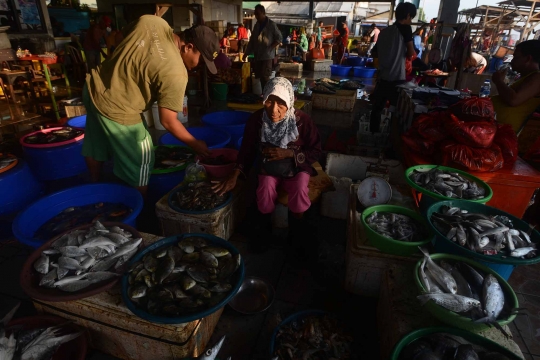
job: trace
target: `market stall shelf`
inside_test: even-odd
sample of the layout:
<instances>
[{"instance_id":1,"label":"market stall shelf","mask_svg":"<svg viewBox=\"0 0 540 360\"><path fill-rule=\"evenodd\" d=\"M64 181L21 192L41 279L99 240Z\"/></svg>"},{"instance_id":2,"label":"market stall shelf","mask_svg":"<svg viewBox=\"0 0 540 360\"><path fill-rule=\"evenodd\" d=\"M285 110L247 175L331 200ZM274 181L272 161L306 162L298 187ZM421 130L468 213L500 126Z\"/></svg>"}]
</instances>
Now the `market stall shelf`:
<instances>
[{"instance_id":1,"label":"market stall shelf","mask_svg":"<svg viewBox=\"0 0 540 360\"><path fill-rule=\"evenodd\" d=\"M52 303L34 300L34 305L39 313L53 314L73 321L80 326L89 330L90 343L93 348L121 359L132 360L177 359L199 356L204 350L222 313L223 308L212 314L202 319L183 324L168 325L151 323L140 318L131 313L122 301L120 284L110 290L91 297L76 301ZM158 236L142 233L143 242L144 246L149 246L162 238Z\"/></svg>"},{"instance_id":2,"label":"market stall shelf","mask_svg":"<svg viewBox=\"0 0 540 360\"><path fill-rule=\"evenodd\" d=\"M244 181L238 181L237 185L232 192L232 200L222 207L212 212L201 214L180 213L170 207L168 201L169 193L163 196L156 204L156 214L158 218L163 236L170 236L183 233L203 233L217 236L223 239L228 240L232 235L237 225L242 218L245 210L244 195L246 186ZM171 192L175 191L174 188Z\"/></svg>"}]
</instances>

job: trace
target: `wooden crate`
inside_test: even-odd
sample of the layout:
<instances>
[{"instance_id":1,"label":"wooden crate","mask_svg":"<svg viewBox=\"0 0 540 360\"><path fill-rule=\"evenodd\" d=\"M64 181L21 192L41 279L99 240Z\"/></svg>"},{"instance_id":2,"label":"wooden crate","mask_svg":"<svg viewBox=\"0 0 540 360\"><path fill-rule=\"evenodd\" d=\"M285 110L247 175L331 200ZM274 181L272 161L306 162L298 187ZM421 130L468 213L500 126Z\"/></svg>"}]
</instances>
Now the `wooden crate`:
<instances>
[{"instance_id":1,"label":"wooden crate","mask_svg":"<svg viewBox=\"0 0 540 360\"><path fill-rule=\"evenodd\" d=\"M238 223L242 220L245 213L245 198L244 194L246 186L245 181L238 180L236 188L233 191L233 197L230 203L226 206L218 210L208 214L197 215L180 213L169 207L168 202L169 192L156 203L156 214L159 220L163 236L171 236L183 233L204 233L213 235L228 240L232 235Z\"/></svg>"},{"instance_id":2,"label":"wooden crate","mask_svg":"<svg viewBox=\"0 0 540 360\"><path fill-rule=\"evenodd\" d=\"M34 305L39 313L53 314L73 321L88 330L91 346L103 352L122 359L131 360L179 359L198 356L203 353L221 315L223 308L205 318L188 323L171 325L157 324L146 321L132 314L122 301L120 283L110 290L88 298L69 302L46 302L34 300ZM142 233L144 246L148 246L162 237Z\"/></svg>"},{"instance_id":3,"label":"wooden crate","mask_svg":"<svg viewBox=\"0 0 540 360\"><path fill-rule=\"evenodd\" d=\"M389 359L394 346L408 333L421 328L439 326L449 326L440 322L423 309L416 298L418 294L413 277L414 266L410 265L406 268L390 265L383 273L381 281L381 290L377 308L377 326L380 344L380 359ZM508 326L504 326L505 331L511 336L508 340L500 331L494 328L479 332L478 334L507 348L519 356L523 358L520 348L512 339L511 332Z\"/></svg>"},{"instance_id":4,"label":"wooden crate","mask_svg":"<svg viewBox=\"0 0 540 360\"><path fill-rule=\"evenodd\" d=\"M353 184L350 189L349 200L349 208L347 234L346 259L346 270L345 287L346 291L363 296L372 297L378 297L380 293L380 288L383 275L386 270L392 266L407 271L420 259L419 255L407 257L398 256L384 253L370 245L364 233L363 226L361 220L361 213L356 210L357 199L356 195L358 186Z\"/></svg>"},{"instance_id":5,"label":"wooden crate","mask_svg":"<svg viewBox=\"0 0 540 360\"><path fill-rule=\"evenodd\" d=\"M348 112L352 112L356 102L357 98L357 90L337 90L336 94L326 94L312 93L312 103L314 108L337 111Z\"/></svg>"}]
</instances>

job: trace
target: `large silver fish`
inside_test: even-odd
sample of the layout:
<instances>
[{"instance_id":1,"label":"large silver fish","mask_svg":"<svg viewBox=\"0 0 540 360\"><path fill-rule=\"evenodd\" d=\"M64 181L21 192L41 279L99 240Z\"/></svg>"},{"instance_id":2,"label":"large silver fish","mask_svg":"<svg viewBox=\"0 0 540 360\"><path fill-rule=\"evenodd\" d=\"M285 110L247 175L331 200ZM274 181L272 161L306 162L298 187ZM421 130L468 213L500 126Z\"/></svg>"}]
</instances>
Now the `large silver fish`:
<instances>
[{"instance_id":1,"label":"large silver fish","mask_svg":"<svg viewBox=\"0 0 540 360\"><path fill-rule=\"evenodd\" d=\"M425 294L423 295L419 295L417 298L421 301L422 305L426 303L431 300L437 304L449 310L460 313L469 311L474 308L478 308L481 307L481 304L478 300L454 294Z\"/></svg>"},{"instance_id":2,"label":"large silver fish","mask_svg":"<svg viewBox=\"0 0 540 360\"><path fill-rule=\"evenodd\" d=\"M438 284L446 291L452 294L457 294L457 285L455 279L445 270L436 264L431 258L427 252L420 248L427 262L427 266L431 274Z\"/></svg>"}]
</instances>

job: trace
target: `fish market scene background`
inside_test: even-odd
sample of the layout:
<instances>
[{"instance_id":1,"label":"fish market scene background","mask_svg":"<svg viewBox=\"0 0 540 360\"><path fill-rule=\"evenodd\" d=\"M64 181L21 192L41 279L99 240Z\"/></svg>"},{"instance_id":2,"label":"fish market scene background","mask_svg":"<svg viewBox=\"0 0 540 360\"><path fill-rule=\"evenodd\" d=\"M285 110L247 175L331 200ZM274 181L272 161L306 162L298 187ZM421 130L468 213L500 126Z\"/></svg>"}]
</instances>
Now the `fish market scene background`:
<instances>
[{"instance_id":1,"label":"fish market scene background","mask_svg":"<svg viewBox=\"0 0 540 360\"><path fill-rule=\"evenodd\" d=\"M0 0L0 347L1 360L540 360L540 8L535 1L480 0L475 4L452 0L339 2L214 0L201 2L94 0Z\"/></svg>"}]
</instances>

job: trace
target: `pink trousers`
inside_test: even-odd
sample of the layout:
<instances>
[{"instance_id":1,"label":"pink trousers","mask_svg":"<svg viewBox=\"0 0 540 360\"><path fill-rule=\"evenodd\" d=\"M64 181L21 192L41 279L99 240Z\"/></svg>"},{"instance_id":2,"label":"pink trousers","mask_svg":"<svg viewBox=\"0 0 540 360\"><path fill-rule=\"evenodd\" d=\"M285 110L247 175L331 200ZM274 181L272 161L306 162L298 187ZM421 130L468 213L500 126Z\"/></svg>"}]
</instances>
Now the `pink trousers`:
<instances>
[{"instance_id":1,"label":"pink trousers","mask_svg":"<svg viewBox=\"0 0 540 360\"><path fill-rule=\"evenodd\" d=\"M259 183L257 191L257 203L259 211L264 214L268 214L274 211L278 195L277 190L278 185L282 184L283 188L288 194L288 207L291 212L296 213L303 213L310 207L311 203L308 194L309 190L308 185L310 179L310 175L304 172L301 172L292 178L286 179L276 177L267 175L258 175Z\"/></svg>"}]
</instances>

